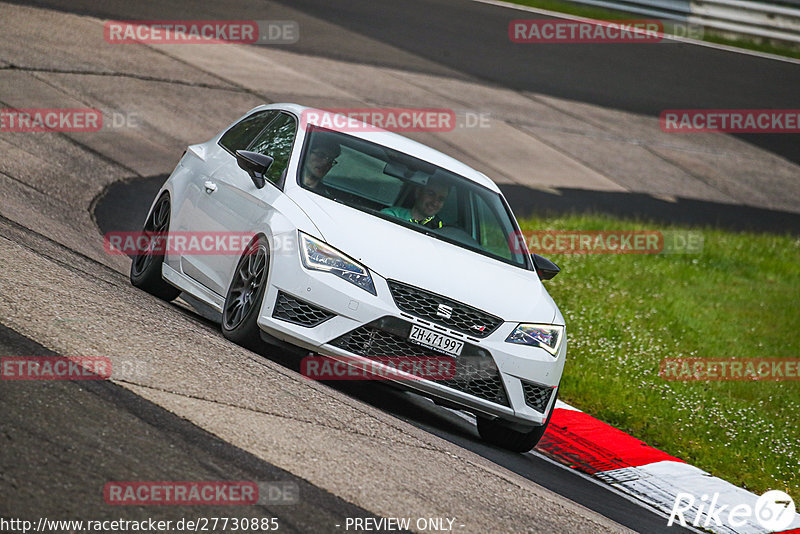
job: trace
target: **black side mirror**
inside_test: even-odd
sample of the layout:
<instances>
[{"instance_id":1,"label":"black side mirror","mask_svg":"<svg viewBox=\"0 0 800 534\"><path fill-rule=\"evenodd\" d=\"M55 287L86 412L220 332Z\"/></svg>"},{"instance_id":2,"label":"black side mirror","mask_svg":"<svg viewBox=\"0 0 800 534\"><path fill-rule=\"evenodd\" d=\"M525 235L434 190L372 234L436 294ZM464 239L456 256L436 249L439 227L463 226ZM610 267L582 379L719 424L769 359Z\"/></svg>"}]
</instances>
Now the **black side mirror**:
<instances>
[{"instance_id":1,"label":"black side mirror","mask_svg":"<svg viewBox=\"0 0 800 534\"><path fill-rule=\"evenodd\" d=\"M238 166L247 172L250 176L256 187L260 189L264 187L266 182L264 175L273 163L274 159L269 156L254 152L242 150L236 150L236 158Z\"/></svg>"},{"instance_id":2,"label":"black side mirror","mask_svg":"<svg viewBox=\"0 0 800 534\"><path fill-rule=\"evenodd\" d=\"M560 272L560 268L555 263L544 257L534 253L531 256L538 275L541 280L549 280L555 277Z\"/></svg>"}]
</instances>

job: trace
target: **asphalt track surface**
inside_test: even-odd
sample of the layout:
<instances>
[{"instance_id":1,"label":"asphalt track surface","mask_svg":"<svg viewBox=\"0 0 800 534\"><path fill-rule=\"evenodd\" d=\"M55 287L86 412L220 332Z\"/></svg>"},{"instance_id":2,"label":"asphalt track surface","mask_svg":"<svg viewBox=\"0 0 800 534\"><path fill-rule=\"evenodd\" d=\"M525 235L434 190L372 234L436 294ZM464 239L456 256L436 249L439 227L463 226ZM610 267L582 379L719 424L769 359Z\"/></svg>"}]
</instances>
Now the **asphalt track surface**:
<instances>
[{"instance_id":1,"label":"asphalt track surface","mask_svg":"<svg viewBox=\"0 0 800 534\"><path fill-rule=\"evenodd\" d=\"M277 518L281 532L325 532L335 524L344 524L346 517L376 517L370 513L310 484L231 445L154 404L109 381L29 381L4 383L0 404L0 423L3 454L0 454L0 479L15 490L3 496L3 508L13 512L13 517L41 517L44 503L48 519L65 519L79 512L82 518L101 521L123 519L140 521L148 516L160 521L216 517ZM103 499L103 487L107 482L128 480L257 481L286 485L300 497L292 503L265 503L253 506L109 506ZM0 354L23 354L33 356L55 357L59 355L0 324Z\"/></svg>"},{"instance_id":2,"label":"asphalt track surface","mask_svg":"<svg viewBox=\"0 0 800 534\"><path fill-rule=\"evenodd\" d=\"M511 43L507 35L508 22L515 18L546 18L541 16L465 0L349 0L335 3L328 0L293 0L254 3L244 0L163 3L156 1L133 2L110 0L98 4L89 0L45 0L20 3L110 19L199 19L300 19L302 38L291 50L312 55L427 72L470 77L518 90L534 92L657 117L664 109L800 109L800 64L777 61L711 48L679 43L667 45L635 44L618 45L538 44L534 47ZM800 134L734 134L741 139L800 164ZM342 38L343 33L360 35L388 47L365 47L361 40ZM344 32L331 31L331 25L341 28ZM397 49L409 54L396 54Z\"/></svg>"},{"instance_id":3,"label":"asphalt track surface","mask_svg":"<svg viewBox=\"0 0 800 534\"><path fill-rule=\"evenodd\" d=\"M690 532L676 525L667 528L665 518L594 481L555 463L538 454L515 454L487 445L481 441L474 426L449 410L444 409L417 395L397 390L379 382L363 381L352 382L336 381L325 383L333 388L451 442L474 452L510 470L636 531L651 533ZM150 204L167 176L157 176L148 179L112 184L96 205L94 215L101 232L138 230L147 213ZM299 356L273 347L266 347L260 352L263 356L296 372L300 372ZM217 328L218 314L193 299L188 299L193 306L189 310L196 320Z\"/></svg>"}]
</instances>

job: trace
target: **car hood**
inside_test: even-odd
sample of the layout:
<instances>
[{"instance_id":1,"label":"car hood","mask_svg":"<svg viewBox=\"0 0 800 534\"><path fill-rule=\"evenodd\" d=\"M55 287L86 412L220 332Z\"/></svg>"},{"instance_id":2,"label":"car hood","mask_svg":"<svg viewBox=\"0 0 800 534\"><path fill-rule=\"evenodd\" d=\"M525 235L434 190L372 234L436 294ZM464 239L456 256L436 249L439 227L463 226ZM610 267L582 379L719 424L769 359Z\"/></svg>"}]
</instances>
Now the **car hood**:
<instances>
[{"instance_id":1,"label":"car hood","mask_svg":"<svg viewBox=\"0 0 800 534\"><path fill-rule=\"evenodd\" d=\"M557 307L534 272L509 265L363 212L304 190L294 190L293 199L307 214L321 233L320 237L330 245L357 260L376 274L443 295L500 317L506 321L541 323L552 323L556 316Z\"/></svg>"}]
</instances>

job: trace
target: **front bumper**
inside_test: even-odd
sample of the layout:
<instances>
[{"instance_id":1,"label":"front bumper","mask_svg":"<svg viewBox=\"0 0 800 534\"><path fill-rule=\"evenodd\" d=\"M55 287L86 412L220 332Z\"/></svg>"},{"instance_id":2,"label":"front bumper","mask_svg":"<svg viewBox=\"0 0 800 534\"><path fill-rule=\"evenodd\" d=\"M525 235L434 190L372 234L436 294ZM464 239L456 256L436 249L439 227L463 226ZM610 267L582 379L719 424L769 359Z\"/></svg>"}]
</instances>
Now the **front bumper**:
<instances>
[{"instance_id":1,"label":"front bumper","mask_svg":"<svg viewBox=\"0 0 800 534\"><path fill-rule=\"evenodd\" d=\"M402 386L484 416L501 418L524 427L542 425L553 408L566 357L566 338L555 358L541 348L504 342L518 323L505 321L485 338L471 336L400 310L395 303L387 280L371 271L377 294L373 295L329 273L308 270L303 267L296 251L273 251L267 287L257 323L269 335L320 354L343 360L373 356L446 356L406 341L412 324L431 329L464 342L462 354L455 361L458 372L454 380L400 380Z\"/></svg>"}]
</instances>

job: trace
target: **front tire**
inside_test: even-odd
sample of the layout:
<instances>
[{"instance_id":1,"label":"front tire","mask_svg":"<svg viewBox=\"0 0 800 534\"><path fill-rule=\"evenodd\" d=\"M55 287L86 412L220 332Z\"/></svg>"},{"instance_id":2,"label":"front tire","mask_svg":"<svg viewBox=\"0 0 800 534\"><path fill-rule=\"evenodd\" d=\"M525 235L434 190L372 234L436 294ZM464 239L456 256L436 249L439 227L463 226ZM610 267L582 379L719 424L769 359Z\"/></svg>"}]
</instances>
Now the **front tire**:
<instances>
[{"instance_id":1,"label":"front tire","mask_svg":"<svg viewBox=\"0 0 800 534\"><path fill-rule=\"evenodd\" d=\"M520 431L510 428L498 419L491 419L478 417L477 422L478 432L483 440L489 443L511 451L520 453L529 451L536 446L544 434L555 409L555 402L544 424L527 431Z\"/></svg>"},{"instance_id":2,"label":"front tire","mask_svg":"<svg viewBox=\"0 0 800 534\"><path fill-rule=\"evenodd\" d=\"M225 299L222 321L222 334L228 339L242 346L255 350L261 346L260 330L257 324L258 315L266 288L269 268L269 253L266 240L262 235L248 245L240 259L237 265Z\"/></svg>"},{"instance_id":3,"label":"front tire","mask_svg":"<svg viewBox=\"0 0 800 534\"><path fill-rule=\"evenodd\" d=\"M181 291L164 281L162 277L162 266L164 259L164 254L152 254L147 250L138 250L132 260L130 272L130 280L132 285L168 302L177 298ZM169 230L170 216L170 199L168 194L164 194L159 199L146 219L142 234L149 236L157 235L165 240ZM150 239L150 249L154 243Z\"/></svg>"}]
</instances>

